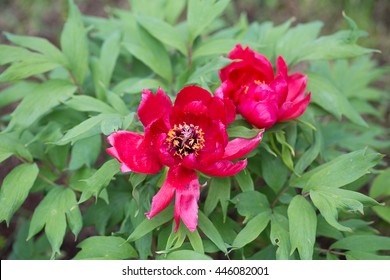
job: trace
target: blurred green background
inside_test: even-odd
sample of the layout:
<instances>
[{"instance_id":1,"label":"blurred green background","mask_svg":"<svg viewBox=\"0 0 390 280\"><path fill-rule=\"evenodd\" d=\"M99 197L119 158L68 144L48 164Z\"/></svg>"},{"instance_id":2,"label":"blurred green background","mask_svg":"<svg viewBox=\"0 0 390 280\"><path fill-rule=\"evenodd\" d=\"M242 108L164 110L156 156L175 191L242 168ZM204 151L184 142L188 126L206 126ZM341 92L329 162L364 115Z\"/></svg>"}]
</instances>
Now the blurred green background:
<instances>
[{"instance_id":1,"label":"blurred green background","mask_svg":"<svg viewBox=\"0 0 390 280\"><path fill-rule=\"evenodd\" d=\"M361 45L381 50L383 54L377 54L376 58L381 65L390 65L390 0L384 0L232 0L232 6L227 13L227 20L232 21L237 19L241 13L247 13L249 21L256 20L260 22L269 20L275 23L281 23L291 18L295 18L297 23L318 20L325 22L323 33L330 33L343 28L346 24L342 17L342 11L355 20L361 29L366 30L370 36L362 40ZM66 0L0 0L0 30L13 33L41 36L46 37L56 44L66 16ZM128 8L130 0L75 0L83 14L91 15L108 16L110 8ZM0 42L4 44L5 38L1 35Z\"/></svg>"}]
</instances>

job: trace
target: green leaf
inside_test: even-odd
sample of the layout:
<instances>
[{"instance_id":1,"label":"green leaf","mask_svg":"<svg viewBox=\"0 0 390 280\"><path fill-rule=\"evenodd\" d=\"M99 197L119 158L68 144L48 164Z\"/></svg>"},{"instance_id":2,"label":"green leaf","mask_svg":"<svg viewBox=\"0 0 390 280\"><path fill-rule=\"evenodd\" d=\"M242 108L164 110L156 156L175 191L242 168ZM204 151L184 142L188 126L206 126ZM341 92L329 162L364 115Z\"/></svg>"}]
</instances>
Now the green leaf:
<instances>
[{"instance_id":1,"label":"green leaf","mask_svg":"<svg viewBox=\"0 0 390 280\"><path fill-rule=\"evenodd\" d=\"M234 175L235 180L236 179L239 186L242 192L253 191L254 191L254 184L251 175L247 169L241 170L238 174Z\"/></svg>"},{"instance_id":2,"label":"green leaf","mask_svg":"<svg viewBox=\"0 0 390 280\"><path fill-rule=\"evenodd\" d=\"M262 150L260 159L261 161L261 170L264 180L269 187L276 193L280 191L286 182L289 173L287 167L283 163L280 157L276 157Z\"/></svg>"},{"instance_id":3,"label":"green leaf","mask_svg":"<svg viewBox=\"0 0 390 280\"><path fill-rule=\"evenodd\" d=\"M130 78L122 81L115 86L112 90L114 92L121 95L124 94L137 94L142 92L142 90L146 88L151 90L155 90L159 87L165 88L164 84L161 81L153 79L134 78Z\"/></svg>"},{"instance_id":4,"label":"green leaf","mask_svg":"<svg viewBox=\"0 0 390 280\"><path fill-rule=\"evenodd\" d=\"M199 253L204 254L204 248L202 239L200 235L199 234L198 230L191 232L187 229L187 236L194 250Z\"/></svg>"},{"instance_id":5,"label":"green leaf","mask_svg":"<svg viewBox=\"0 0 390 280\"><path fill-rule=\"evenodd\" d=\"M79 203L81 203L87 200L93 196L98 197L103 189L103 188L107 187L110 182L114 176L114 175L118 173L121 164L115 158L104 163L92 176L85 180L87 185L85 189L84 189L80 198Z\"/></svg>"},{"instance_id":6,"label":"green leaf","mask_svg":"<svg viewBox=\"0 0 390 280\"><path fill-rule=\"evenodd\" d=\"M26 128L30 126L55 107L70 98L77 88L68 81L60 80L50 80L31 88L30 94L26 96L12 114L12 118L7 129L11 129L17 127Z\"/></svg>"},{"instance_id":7,"label":"green leaf","mask_svg":"<svg viewBox=\"0 0 390 280\"><path fill-rule=\"evenodd\" d=\"M267 197L263 194L257 191L248 191L241 193L232 199L232 201L236 206L238 212L241 216L245 216L245 220L248 220L257 215L268 210L270 206Z\"/></svg>"},{"instance_id":8,"label":"green leaf","mask_svg":"<svg viewBox=\"0 0 390 280\"><path fill-rule=\"evenodd\" d=\"M18 166L13 169L5 178L3 182L2 186L0 190L0 222L5 220L8 226L11 219L13 215L19 208L28 196L29 192L33 185L38 175L39 170L36 164L30 164L26 163Z\"/></svg>"},{"instance_id":9,"label":"green leaf","mask_svg":"<svg viewBox=\"0 0 390 280\"><path fill-rule=\"evenodd\" d=\"M189 38L190 44L192 44L196 37L200 35L226 8L230 1L228 0L188 0L188 4L187 17L190 40Z\"/></svg>"},{"instance_id":10,"label":"green leaf","mask_svg":"<svg viewBox=\"0 0 390 280\"><path fill-rule=\"evenodd\" d=\"M179 250L169 253L165 258L161 258L161 259L168 260L212 260L212 258L204 254L201 254L201 253L189 250Z\"/></svg>"},{"instance_id":11,"label":"green leaf","mask_svg":"<svg viewBox=\"0 0 390 280\"><path fill-rule=\"evenodd\" d=\"M301 24L289 29L284 35L278 42L276 48L276 55L282 55L288 65L291 64L297 63L302 53L301 51L304 46L312 42L318 35L323 25L320 21L316 21L308 23Z\"/></svg>"},{"instance_id":12,"label":"green leaf","mask_svg":"<svg viewBox=\"0 0 390 280\"><path fill-rule=\"evenodd\" d=\"M336 118L340 120L342 115L344 115L353 122L359 125L366 127L368 126L364 120L351 104L344 94L327 78L320 74L310 72L312 73L308 73L308 82L307 89L313 93L311 97L313 102L335 116Z\"/></svg>"},{"instance_id":13,"label":"green leaf","mask_svg":"<svg viewBox=\"0 0 390 280\"><path fill-rule=\"evenodd\" d=\"M16 35L8 33L4 33L7 39L17 45L39 52L45 55L49 61L60 64L60 65L67 66L68 62L63 53L55 46L46 39L37 37L29 36L24 36Z\"/></svg>"},{"instance_id":14,"label":"green leaf","mask_svg":"<svg viewBox=\"0 0 390 280\"><path fill-rule=\"evenodd\" d=\"M15 83L0 92L0 108L8 105L14 103L14 102L19 100L30 94L32 88L36 86L36 83L28 81L21 81L16 83Z\"/></svg>"},{"instance_id":15,"label":"green leaf","mask_svg":"<svg viewBox=\"0 0 390 280\"><path fill-rule=\"evenodd\" d=\"M347 260L390 260L390 256L379 255L367 252L363 252L358 250L354 251L350 251L346 252L346 256Z\"/></svg>"},{"instance_id":16,"label":"green leaf","mask_svg":"<svg viewBox=\"0 0 390 280\"><path fill-rule=\"evenodd\" d=\"M317 219L315 211L307 200L301 196L297 194L292 200L288 208L289 227L291 246L291 255L297 248L301 259L306 260L312 259L314 246L316 235Z\"/></svg>"},{"instance_id":17,"label":"green leaf","mask_svg":"<svg viewBox=\"0 0 390 280\"><path fill-rule=\"evenodd\" d=\"M24 48L6 45L0 45L0 65L4 65L10 63L23 60L35 54Z\"/></svg>"},{"instance_id":18,"label":"green leaf","mask_svg":"<svg viewBox=\"0 0 390 280\"><path fill-rule=\"evenodd\" d=\"M229 53L234 47L237 43L237 41L233 39L218 39L216 40L210 40L203 43L198 46L193 52L192 58L194 59L199 57L213 55L221 55Z\"/></svg>"},{"instance_id":19,"label":"green leaf","mask_svg":"<svg viewBox=\"0 0 390 280\"><path fill-rule=\"evenodd\" d=\"M363 205L372 206L378 205L378 202L371 198L360 193L352 191L342 189L326 187L320 187L322 188L310 189L310 196L314 204L319 210L324 218L330 225L342 231L352 231L349 227L344 226L337 222L338 213L338 209L355 212L357 211L363 214Z\"/></svg>"},{"instance_id":20,"label":"green leaf","mask_svg":"<svg viewBox=\"0 0 390 280\"><path fill-rule=\"evenodd\" d=\"M49 61L44 55L36 54L31 54L30 56L21 61L15 63L8 67L4 72L0 74L0 83L5 82L20 80L33 76L47 72L56 68L60 66L60 64Z\"/></svg>"},{"instance_id":21,"label":"green leaf","mask_svg":"<svg viewBox=\"0 0 390 280\"><path fill-rule=\"evenodd\" d=\"M305 151L305 153L301 156L300 157L295 165L295 173L299 175L303 175L302 174L308 166L309 167L312 162L316 159L320 152L323 146L323 141L324 143L322 131L318 128L314 132L314 142L310 145L309 149Z\"/></svg>"},{"instance_id":22,"label":"green leaf","mask_svg":"<svg viewBox=\"0 0 390 280\"><path fill-rule=\"evenodd\" d=\"M80 168L84 165L90 167L94 164L98 157L100 153L101 149L101 139L100 135L96 135L86 138L76 142L72 149L71 155L71 159L69 163L69 170L75 170Z\"/></svg>"},{"instance_id":23,"label":"green leaf","mask_svg":"<svg viewBox=\"0 0 390 280\"><path fill-rule=\"evenodd\" d=\"M226 254L227 253L227 249L222 237L218 231L213 224L202 211L198 211L198 226L202 231L219 249Z\"/></svg>"},{"instance_id":24,"label":"green leaf","mask_svg":"<svg viewBox=\"0 0 390 280\"><path fill-rule=\"evenodd\" d=\"M68 17L65 23L64 28L62 32L60 41L62 50L66 57L69 62L69 67L70 69L79 85L83 84L85 78L88 70L88 64L89 54L87 36L87 32L83 24L82 18L80 12L77 7L72 0L68 0Z\"/></svg>"},{"instance_id":25,"label":"green leaf","mask_svg":"<svg viewBox=\"0 0 390 280\"><path fill-rule=\"evenodd\" d=\"M1 134L0 135L0 155L4 155L1 157L5 157L5 155L9 155L6 157L13 155L24 159L31 162L33 159L31 154L24 144L20 142L20 138L16 135L7 133L3 133Z\"/></svg>"},{"instance_id":26,"label":"green leaf","mask_svg":"<svg viewBox=\"0 0 390 280\"><path fill-rule=\"evenodd\" d=\"M120 51L120 45L121 33L118 31L112 33L112 35L107 38L104 42L102 46L100 56L100 61L99 59L101 69L102 77L102 81L105 86L108 87L110 83L111 79Z\"/></svg>"},{"instance_id":27,"label":"green leaf","mask_svg":"<svg viewBox=\"0 0 390 280\"><path fill-rule=\"evenodd\" d=\"M149 219L145 218L144 221L139 224L127 239L128 242L132 242L139 239L156 228L166 223L172 219L173 215L173 207L167 207L166 209L161 212L151 219Z\"/></svg>"},{"instance_id":28,"label":"green leaf","mask_svg":"<svg viewBox=\"0 0 390 280\"><path fill-rule=\"evenodd\" d=\"M123 260L127 259L136 258L138 255L134 248L127 242L123 238L115 236L93 236L86 239L79 243L77 247L82 249L74 258L76 260Z\"/></svg>"},{"instance_id":29,"label":"green leaf","mask_svg":"<svg viewBox=\"0 0 390 280\"><path fill-rule=\"evenodd\" d=\"M234 248L241 248L243 247L257 238L264 229L265 229L269 222L271 218L271 211L269 208L268 210L257 215L250 220L243 229L239 232L237 236L234 240L232 246Z\"/></svg>"},{"instance_id":30,"label":"green leaf","mask_svg":"<svg viewBox=\"0 0 390 280\"><path fill-rule=\"evenodd\" d=\"M124 119L118 114L99 114L88 119L82 122L71 129L55 144L60 145L64 145L69 143L73 143L72 144L81 139L89 137L93 135L99 134L102 132L101 125L103 121L108 122L113 122L118 123L118 120Z\"/></svg>"},{"instance_id":31,"label":"green leaf","mask_svg":"<svg viewBox=\"0 0 390 280\"><path fill-rule=\"evenodd\" d=\"M75 110L85 112L89 112L110 113L116 113L116 110L104 102L93 97L84 95L82 96L74 96L69 100L65 102L65 105Z\"/></svg>"},{"instance_id":32,"label":"green leaf","mask_svg":"<svg viewBox=\"0 0 390 280\"><path fill-rule=\"evenodd\" d=\"M220 201L223 214L226 219L227 209L230 198L231 181L229 177L225 178L212 178L210 186L208 189L208 195L207 195L204 207L204 213L208 216L212 212Z\"/></svg>"},{"instance_id":33,"label":"green leaf","mask_svg":"<svg viewBox=\"0 0 390 280\"><path fill-rule=\"evenodd\" d=\"M371 186L369 193L370 197L377 198L381 196L390 196L390 168L389 168L385 170L382 173L376 177Z\"/></svg>"},{"instance_id":34,"label":"green leaf","mask_svg":"<svg viewBox=\"0 0 390 280\"><path fill-rule=\"evenodd\" d=\"M183 38L177 30L172 26L166 22L157 18L148 16L138 15L137 20L150 34L161 42L177 49L184 55L187 56L188 51L187 50L187 41L186 43L187 38Z\"/></svg>"},{"instance_id":35,"label":"green leaf","mask_svg":"<svg viewBox=\"0 0 390 280\"><path fill-rule=\"evenodd\" d=\"M288 219L283 215L276 213L274 213L271 218L271 227L270 238L271 242L274 246L278 246L276 253L276 260L288 260L290 256L291 246L290 241L289 230L288 232L289 224Z\"/></svg>"},{"instance_id":36,"label":"green leaf","mask_svg":"<svg viewBox=\"0 0 390 280\"><path fill-rule=\"evenodd\" d=\"M390 250L390 237L383 236L367 235L352 235L344 238L336 242L331 245L330 249L341 249L354 251L354 250L358 251L367 252L374 252L378 251L383 250L383 251Z\"/></svg>"},{"instance_id":37,"label":"green leaf","mask_svg":"<svg viewBox=\"0 0 390 280\"><path fill-rule=\"evenodd\" d=\"M144 28L138 25L133 15L129 13L126 13L126 19L123 19L123 25L124 39L123 44L127 51L128 51L135 57L141 61L156 73L170 83L172 79L172 68L170 58L167 52L162 43L149 34Z\"/></svg>"},{"instance_id":38,"label":"green leaf","mask_svg":"<svg viewBox=\"0 0 390 280\"><path fill-rule=\"evenodd\" d=\"M191 74L186 83L187 84L189 84L200 83L201 81L207 74L214 73L220 69L226 66L232 62L228 59L223 57L218 57L211 60L211 61L200 67L197 67L195 71Z\"/></svg>"},{"instance_id":39,"label":"green leaf","mask_svg":"<svg viewBox=\"0 0 390 280\"><path fill-rule=\"evenodd\" d=\"M324 187L330 187L337 188L353 182L369 172L369 170L377 164L383 156L375 152L370 151L366 149L361 150L342 155L336 158L331 161L313 169L299 177L294 178L290 181L290 185L302 188L306 191L314 188L318 189Z\"/></svg>"},{"instance_id":40,"label":"green leaf","mask_svg":"<svg viewBox=\"0 0 390 280\"><path fill-rule=\"evenodd\" d=\"M80 231L82 226L82 219L80 210L77 204L75 193L70 189L66 189L62 187L54 187L43 199L35 210L31 222L27 240L30 239L45 227L45 232L53 251L51 258L54 258L56 253L60 255L60 250L66 231L66 218L68 219L68 223L70 228L76 237Z\"/></svg>"}]
</instances>

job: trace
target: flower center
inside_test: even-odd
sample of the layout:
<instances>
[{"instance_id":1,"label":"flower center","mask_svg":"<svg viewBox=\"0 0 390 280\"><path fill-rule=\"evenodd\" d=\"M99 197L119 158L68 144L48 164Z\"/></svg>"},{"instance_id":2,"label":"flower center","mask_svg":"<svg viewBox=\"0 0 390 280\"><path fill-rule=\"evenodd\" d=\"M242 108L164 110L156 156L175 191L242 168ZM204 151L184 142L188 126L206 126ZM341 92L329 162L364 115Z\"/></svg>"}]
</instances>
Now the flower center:
<instances>
[{"instance_id":1,"label":"flower center","mask_svg":"<svg viewBox=\"0 0 390 280\"><path fill-rule=\"evenodd\" d=\"M178 125L174 125L174 127L168 132L167 137L165 141L170 145L170 151L175 152L173 153L181 158L181 159L186 156L193 153L197 156L199 151L204 148L205 141L203 137L204 133L201 128L192 124L188 125L184 122L183 124Z\"/></svg>"}]
</instances>

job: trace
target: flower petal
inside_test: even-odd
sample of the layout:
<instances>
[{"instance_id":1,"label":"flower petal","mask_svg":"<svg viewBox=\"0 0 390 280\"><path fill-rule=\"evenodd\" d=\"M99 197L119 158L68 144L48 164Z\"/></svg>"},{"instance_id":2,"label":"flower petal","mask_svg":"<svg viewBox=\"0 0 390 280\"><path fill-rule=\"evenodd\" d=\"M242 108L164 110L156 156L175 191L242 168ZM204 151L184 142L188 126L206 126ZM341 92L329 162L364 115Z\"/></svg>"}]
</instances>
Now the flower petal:
<instances>
[{"instance_id":1,"label":"flower petal","mask_svg":"<svg viewBox=\"0 0 390 280\"><path fill-rule=\"evenodd\" d=\"M310 102L311 97L311 93L310 93L304 98L296 102L285 102L279 110L278 117L278 121L286 121L295 119L302 115Z\"/></svg>"},{"instance_id":2,"label":"flower petal","mask_svg":"<svg viewBox=\"0 0 390 280\"><path fill-rule=\"evenodd\" d=\"M246 159L234 163L228 160L221 160L217 161L210 165L206 167L202 167L198 168L199 171L207 175L219 177L232 176L238 173L245 168L247 164L247 160Z\"/></svg>"},{"instance_id":3,"label":"flower petal","mask_svg":"<svg viewBox=\"0 0 390 280\"><path fill-rule=\"evenodd\" d=\"M276 102L264 102L252 100L248 98L242 98L237 108L239 112L248 122L252 124L258 128L268 128L272 126L276 122L277 118L277 107Z\"/></svg>"},{"instance_id":4,"label":"flower petal","mask_svg":"<svg viewBox=\"0 0 390 280\"><path fill-rule=\"evenodd\" d=\"M209 103L211 98L211 94L206 90L198 86L185 86L177 95L174 104L175 108L177 106L186 106L186 105L195 101L199 101L205 105Z\"/></svg>"},{"instance_id":5,"label":"flower petal","mask_svg":"<svg viewBox=\"0 0 390 280\"><path fill-rule=\"evenodd\" d=\"M264 130L263 130L255 137L250 139L238 138L235 139L229 142L225 148L225 152L223 158L223 159L228 160L233 160L241 157L246 155L247 154L257 147L260 142L261 141Z\"/></svg>"},{"instance_id":6,"label":"flower petal","mask_svg":"<svg viewBox=\"0 0 390 280\"><path fill-rule=\"evenodd\" d=\"M304 96L306 88L307 82L307 76L304 75L299 73L291 74L288 78L288 94L286 100L287 101L292 101L292 102L300 97Z\"/></svg>"},{"instance_id":7,"label":"flower petal","mask_svg":"<svg viewBox=\"0 0 390 280\"><path fill-rule=\"evenodd\" d=\"M153 198L152 200L152 204L150 212L145 213L146 217L150 219L165 209L170 203L173 198L175 190L175 186L172 183L169 173L168 172L168 176L166 180L158 192Z\"/></svg>"},{"instance_id":8,"label":"flower petal","mask_svg":"<svg viewBox=\"0 0 390 280\"><path fill-rule=\"evenodd\" d=\"M159 87L155 95L149 90L145 89L142 93L142 99L138 111L138 115L140 120L145 127L149 125L159 119L168 117L171 111L172 107L172 103L168 95Z\"/></svg>"},{"instance_id":9,"label":"flower petal","mask_svg":"<svg viewBox=\"0 0 390 280\"><path fill-rule=\"evenodd\" d=\"M192 232L196 229L198 221L198 202L200 194L200 185L196 174L193 170L190 174L186 174L185 180L188 182L184 188L176 188L175 209L175 213L174 213L176 224L175 231L177 231L180 221L179 217L191 232Z\"/></svg>"},{"instance_id":10,"label":"flower petal","mask_svg":"<svg viewBox=\"0 0 390 280\"><path fill-rule=\"evenodd\" d=\"M155 174L160 170L162 166L160 162L156 152L150 145L146 145L144 140L144 136L133 132L125 131L119 131L110 135L107 139L110 145L114 146L106 150L106 151L124 165L122 165L121 170L125 172L131 171L148 174Z\"/></svg>"}]
</instances>

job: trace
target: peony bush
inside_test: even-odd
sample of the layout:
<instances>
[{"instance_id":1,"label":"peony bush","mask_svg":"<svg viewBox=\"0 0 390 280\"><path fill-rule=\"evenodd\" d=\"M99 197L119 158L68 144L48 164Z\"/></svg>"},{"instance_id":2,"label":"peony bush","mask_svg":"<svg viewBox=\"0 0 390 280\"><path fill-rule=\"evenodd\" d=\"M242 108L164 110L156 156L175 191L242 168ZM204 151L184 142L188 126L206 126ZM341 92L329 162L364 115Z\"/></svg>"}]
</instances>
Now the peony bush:
<instances>
[{"instance_id":1,"label":"peony bush","mask_svg":"<svg viewBox=\"0 0 390 280\"><path fill-rule=\"evenodd\" d=\"M388 96L384 88L375 86L387 70L376 65L371 55L379 51L360 46L357 39L366 35L350 17L342 14L351 29L319 36L322 26L321 22L295 23L291 20L279 25L268 22L249 22L244 15L232 25L225 20L224 10L231 5L229 0L188 0L130 1L130 10L111 9L109 19L82 15L73 1L69 0L67 17L58 45L43 38L4 33L10 44L0 45L1 84L0 107L13 108L0 119L0 163L8 171L0 188L0 220L13 234L0 234L10 241L3 251L8 259L379 259L389 259L390 240L387 236L390 222L389 193L389 170L385 155L389 153L389 133L383 121L388 107Z\"/></svg>"}]
</instances>

